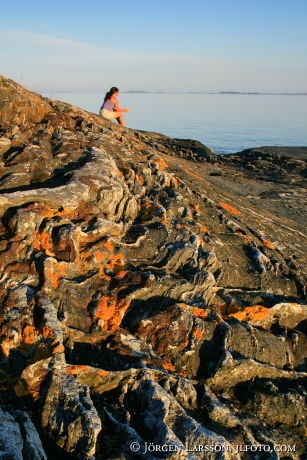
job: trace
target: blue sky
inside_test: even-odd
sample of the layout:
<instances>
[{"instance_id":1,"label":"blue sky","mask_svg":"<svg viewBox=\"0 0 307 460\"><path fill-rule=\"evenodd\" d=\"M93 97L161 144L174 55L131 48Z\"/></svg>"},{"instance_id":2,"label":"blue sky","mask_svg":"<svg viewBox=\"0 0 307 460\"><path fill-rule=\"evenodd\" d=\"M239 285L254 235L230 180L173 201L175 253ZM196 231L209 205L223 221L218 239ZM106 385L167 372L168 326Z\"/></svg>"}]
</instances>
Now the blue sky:
<instances>
[{"instance_id":1,"label":"blue sky","mask_svg":"<svg viewBox=\"0 0 307 460\"><path fill-rule=\"evenodd\" d=\"M12 0L1 4L0 33L0 73L35 91L101 91L116 84L121 90L148 90L255 91L307 91L307 0L115 0L62 1Z\"/></svg>"}]
</instances>

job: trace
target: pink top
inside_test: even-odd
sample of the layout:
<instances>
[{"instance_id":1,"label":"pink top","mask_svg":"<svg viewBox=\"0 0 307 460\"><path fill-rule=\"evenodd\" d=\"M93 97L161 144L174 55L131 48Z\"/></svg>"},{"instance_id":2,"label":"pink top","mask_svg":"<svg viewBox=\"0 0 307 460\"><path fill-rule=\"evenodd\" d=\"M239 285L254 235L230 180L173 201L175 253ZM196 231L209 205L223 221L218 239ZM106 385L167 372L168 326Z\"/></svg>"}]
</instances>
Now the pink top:
<instances>
[{"instance_id":1,"label":"pink top","mask_svg":"<svg viewBox=\"0 0 307 460\"><path fill-rule=\"evenodd\" d=\"M109 99L107 99L103 104L101 108L101 109L105 109L110 111L114 111L115 107L115 105L113 101Z\"/></svg>"}]
</instances>

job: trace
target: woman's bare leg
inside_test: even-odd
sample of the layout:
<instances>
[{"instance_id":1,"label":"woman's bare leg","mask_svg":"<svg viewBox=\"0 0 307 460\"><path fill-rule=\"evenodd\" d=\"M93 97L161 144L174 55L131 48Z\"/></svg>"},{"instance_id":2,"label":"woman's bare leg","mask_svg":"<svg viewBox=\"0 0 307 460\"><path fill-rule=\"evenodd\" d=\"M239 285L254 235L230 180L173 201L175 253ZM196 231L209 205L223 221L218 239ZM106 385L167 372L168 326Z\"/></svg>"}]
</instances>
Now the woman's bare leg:
<instances>
[{"instance_id":1,"label":"woman's bare leg","mask_svg":"<svg viewBox=\"0 0 307 460\"><path fill-rule=\"evenodd\" d=\"M125 126L126 126L124 115L123 113L120 113L119 117L116 118L117 121L120 125Z\"/></svg>"}]
</instances>

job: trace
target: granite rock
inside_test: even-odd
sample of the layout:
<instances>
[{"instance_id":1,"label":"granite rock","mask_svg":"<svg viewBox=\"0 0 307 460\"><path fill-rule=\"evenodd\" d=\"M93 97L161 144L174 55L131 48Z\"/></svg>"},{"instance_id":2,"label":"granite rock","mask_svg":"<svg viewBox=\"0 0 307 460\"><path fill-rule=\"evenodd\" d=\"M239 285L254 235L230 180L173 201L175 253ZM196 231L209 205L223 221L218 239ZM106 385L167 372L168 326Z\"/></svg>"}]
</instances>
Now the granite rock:
<instances>
[{"instance_id":1,"label":"granite rock","mask_svg":"<svg viewBox=\"0 0 307 460\"><path fill-rule=\"evenodd\" d=\"M306 455L307 312L306 289L306 192L307 148L261 147L227 156L217 155L209 148L193 140L172 139L166 136L122 127L71 105L42 97L0 76L0 228L1 416L8 420L11 428L1 431L2 458L121 459L143 458L202 459L303 459ZM278 450L278 446L290 446L292 450Z\"/></svg>"}]
</instances>

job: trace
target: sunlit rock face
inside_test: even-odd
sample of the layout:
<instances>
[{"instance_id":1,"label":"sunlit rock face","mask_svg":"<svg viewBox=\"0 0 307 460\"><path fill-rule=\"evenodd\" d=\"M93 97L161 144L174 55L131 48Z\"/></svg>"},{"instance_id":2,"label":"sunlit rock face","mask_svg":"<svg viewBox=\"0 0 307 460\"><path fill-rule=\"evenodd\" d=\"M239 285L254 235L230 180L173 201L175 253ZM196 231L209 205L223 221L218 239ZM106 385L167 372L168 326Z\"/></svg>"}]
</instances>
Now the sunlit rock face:
<instances>
[{"instance_id":1,"label":"sunlit rock face","mask_svg":"<svg viewBox=\"0 0 307 460\"><path fill-rule=\"evenodd\" d=\"M44 98L0 76L0 275L1 367L0 424L12 427L0 432L0 455L18 459L130 459L140 456L145 458L200 459L305 458L307 377L306 226L307 149L264 147L222 157L196 141L172 139L162 135L124 128L74 106Z\"/></svg>"}]
</instances>

